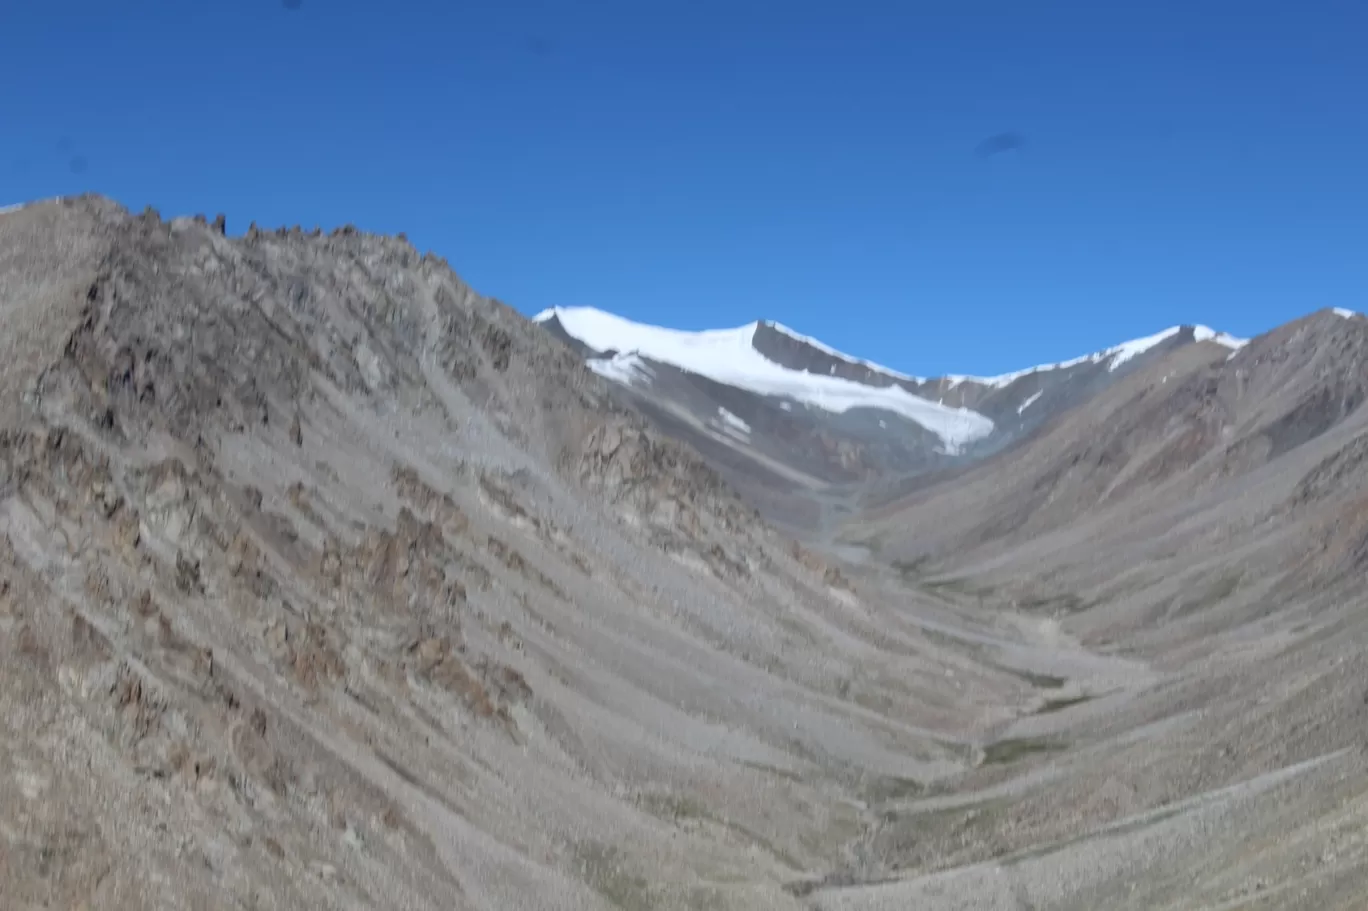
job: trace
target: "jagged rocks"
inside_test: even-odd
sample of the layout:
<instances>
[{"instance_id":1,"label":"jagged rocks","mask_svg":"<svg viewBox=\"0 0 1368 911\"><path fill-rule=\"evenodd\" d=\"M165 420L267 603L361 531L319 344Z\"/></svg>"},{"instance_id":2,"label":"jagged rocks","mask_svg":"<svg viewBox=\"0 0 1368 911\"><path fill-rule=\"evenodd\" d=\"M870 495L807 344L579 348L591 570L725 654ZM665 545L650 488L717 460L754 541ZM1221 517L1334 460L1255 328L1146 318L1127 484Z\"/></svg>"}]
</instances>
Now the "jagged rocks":
<instances>
[{"instance_id":1,"label":"jagged rocks","mask_svg":"<svg viewBox=\"0 0 1368 911\"><path fill-rule=\"evenodd\" d=\"M125 664L120 670L119 675L110 690L110 697L125 726L125 743L130 746L158 731L161 719L167 708L167 703L162 696L144 683L143 677Z\"/></svg>"},{"instance_id":2,"label":"jagged rocks","mask_svg":"<svg viewBox=\"0 0 1368 911\"><path fill-rule=\"evenodd\" d=\"M422 678L459 696L469 710L478 717L486 719L494 717L499 710L487 690L453 651L453 646L448 636L426 639L414 644L410 650L415 672Z\"/></svg>"},{"instance_id":3,"label":"jagged rocks","mask_svg":"<svg viewBox=\"0 0 1368 911\"><path fill-rule=\"evenodd\" d=\"M444 533L456 537L463 536L469 527L469 519L449 494L440 492L424 481L412 467L396 465L392 468L391 481L399 497L440 526Z\"/></svg>"},{"instance_id":4,"label":"jagged rocks","mask_svg":"<svg viewBox=\"0 0 1368 911\"><path fill-rule=\"evenodd\" d=\"M686 456L679 444L655 438L642 429L617 420L601 424L590 432L582 445L579 472L581 481L591 488L604 491L614 502L629 502L640 512L647 515L661 503L673 501L661 516L667 520L683 513L681 508L707 509L726 523L748 512L724 487L715 473L696 459Z\"/></svg>"},{"instance_id":5,"label":"jagged rocks","mask_svg":"<svg viewBox=\"0 0 1368 911\"><path fill-rule=\"evenodd\" d=\"M520 552L495 536L490 535L485 538L485 549L508 570L562 600L569 600L565 592L551 577L528 562Z\"/></svg>"},{"instance_id":6,"label":"jagged rocks","mask_svg":"<svg viewBox=\"0 0 1368 911\"><path fill-rule=\"evenodd\" d=\"M517 729L510 710L531 700L532 692L523 675L514 669L485 657L476 661L473 666L463 661L464 645L444 635L416 640L407 647L405 659L414 673L427 683L457 695L468 710L478 719L498 721L511 730Z\"/></svg>"},{"instance_id":7,"label":"jagged rocks","mask_svg":"<svg viewBox=\"0 0 1368 911\"><path fill-rule=\"evenodd\" d=\"M286 636L283 645L283 661L298 684L310 691L339 682L346 674L346 666L341 656L340 645L333 642L338 637L318 622L305 623L302 630L293 637Z\"/></svg>"},{"instance_id":8,"label":"jagged rocks","mask_svg":"<svg viewBox=\"0 0 1368 911\"><path fill-rule=\"evenodd\" d=\"M1320 461L1302 480L1289 502L1289 507L1301 507L1330 497L1343 498L1346 486L1354 490L1362 490L1368 482L1368 434L1360 434L1349 443Z\"/></svg>"}]
</instances>

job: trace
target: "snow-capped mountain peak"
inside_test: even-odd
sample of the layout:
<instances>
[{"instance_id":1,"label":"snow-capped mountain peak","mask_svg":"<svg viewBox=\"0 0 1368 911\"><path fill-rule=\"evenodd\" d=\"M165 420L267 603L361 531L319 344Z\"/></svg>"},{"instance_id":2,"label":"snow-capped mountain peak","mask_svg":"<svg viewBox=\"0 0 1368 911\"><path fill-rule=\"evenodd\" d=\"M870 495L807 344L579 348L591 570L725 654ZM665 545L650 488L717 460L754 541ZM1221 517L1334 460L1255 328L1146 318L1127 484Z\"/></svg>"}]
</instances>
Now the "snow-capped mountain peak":
<instances>
[{"instance_id":1,"label":"snow-capped mountain peak","mask_svg":"<svg viewBox=\"0 0 1368 911\"><path fill-rule=\"evenodd\" d=\"M630 383L649 368L642 359L667 365L757 394L789 399L836 414L859 408L879 409L899 414L935 433L950 453L993 432L992 420L968 408L948 406L919 396L895 383L871 385L838 376L789 367L767 356L757 347L757 334L763 331L778 332L794 342L810 346L829 356L879 372L890 379L917 380L832 350L777 324L754 322L732 329L688 331L644 325L591 307L554 308L535 315L535 322L544 323L554 320L565 333L601 356L589 359L589 368L613 380Z\"/></svg>"},{"instance_id":2,"label":"snow-capped mountain peak","mask_svg":"<svg viewBox=\"0 0 1368 911\"><path fill-rule=\"evenodd\" d=\"M896 484L938 470L967 465L998 453L1180 347L1197 343L1239 349L1245 342L1203 326L1178 326L1065 362L1046 364L994 377L950 376L925 380L840 351L781 324L763 320L727 329L688 331L642 324L592 307L546 309L533 320L577 351L591 370L613 382L613 392L668 433L687 440L726 476L749 489L772 517L806 528L825 507L822 502L791 499L793 489L864 491L866 485Z\"/></svg>"},{"instance_id":3,"label":"snow-capped mountain peak","mask_svg":"<svg viewBox=\"0 0 1368 911\"><path fill-rule=\"evenodd\" d=\"M932 382L925 377L912 375L842 352L780 323L766 320L749 323L733 329L690 331L668 329L639 323L590 307L550 308L533 317L534 322L544 323L556 317L567 333L597 351L635 352L658 361L679 366L712 377L712 370L689 367L684 361L695 363L706 357L724 358L738 350L753 352L756 333L763 328L843 362L867 369L889 379L919 385ZM950 374L937 379L951 387L968 382L998 389L1032 374L1105 361L1112 372L1127 362L1190 329L1193 341L1211 341L1236 351L1248 342L1200 324L1188 326L1173 326L1155 334L1123 342L1103 350L1061 362L1042 364L994 376ZM1335 310L1342 315L1353 315L1351 310Z\"/></svg>"},{"instance_id":4,"label":"snow-capped mountain peak","mask_svg":"<svg viewBox=\"0 0 1368 911\"><path fill-rule=\"evenodd\" d=\"M1211 342L1236 350L1246 342L1204 326L1177 326L1062 363L1046 364L991 377L954 375L931 379L909 375L845 353L774 321L758 321L727 329L687 331L642 324L592 307L547 309L533 318L582 347L591 370L645 395L659 395L660 372L666 367L778 403L787 412L796 404L834 416L867 409L895 414L928 431L936 442L934 451L949 456L993 447L1024 433L1082 396L1109 383L1113 375L1144 356L1184 343Z\"/></svg>"}]
</instances>

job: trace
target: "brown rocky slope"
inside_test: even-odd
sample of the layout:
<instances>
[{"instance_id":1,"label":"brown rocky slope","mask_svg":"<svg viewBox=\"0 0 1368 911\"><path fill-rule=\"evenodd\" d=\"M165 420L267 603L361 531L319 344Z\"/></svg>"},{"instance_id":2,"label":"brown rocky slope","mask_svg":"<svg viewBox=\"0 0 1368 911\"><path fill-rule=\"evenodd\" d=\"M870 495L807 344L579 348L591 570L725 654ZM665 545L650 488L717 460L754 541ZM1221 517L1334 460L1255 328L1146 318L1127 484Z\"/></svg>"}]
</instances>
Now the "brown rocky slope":
<instances>
[{"instance_id":1,"label":"brown rocky slope","mask_svg":"<svg viewBox=\"0 0 1368 911\"><path fill-rule=\"evenodd\" d=\"M833 867L861 824L863 786L952 773L963 765L970 723L935 729L947 709L888 698L884 676L911 690L896 667L934 680L942 661L911 636L890 637L833 568L772 535L694 458L609 402L604 386L566 349L502 305L474 294L438 259L397 240L354 232L252 231L235 240L204 220L134 216L105 199L84 196L0 215L0 265L4 422L0 430L0 807L0 880L8 907L797 908L788 886ZM990 673L985 686L1019 690L1020 684Z\"/></svg>"},{"instance_id":2,"label":"brown rocky slope","mask_svg":"<svg viewBox=\"0 0 1368 911\"><path fill-rule=\"evenodd\" d=\"M1362 471L1368 428L1368 320L1324 310L1260 336L1236 354L1191 346L1129 377L1085 407L1063 415L1014 450L847 525L846 540L873 549L890 574L973 615L1017 618L1092 653L1142 662L1150 678L1109 679L1045 660L1034 669L1069 679L1038 711L999 727L995 736L1014 745L1017 773L980 768L958 780L955 798L911 805L875 836L886 858L931 850L925 828L954 806L952 830L976 832L957 847L956 881L993 890L978 862L1012 858L1016 870L1032 865L1080 880L1071 890L1034 889L1027 907L1240 908L1358 907L1368 895L1368 846L1359 835L1368 796L1362 782L1368 643L1368 508ZM869 902L911 901L950 879L929 878L870 892ZM1021 764L1027 752L1046 758Z\"/></svg>"}]
</instances>

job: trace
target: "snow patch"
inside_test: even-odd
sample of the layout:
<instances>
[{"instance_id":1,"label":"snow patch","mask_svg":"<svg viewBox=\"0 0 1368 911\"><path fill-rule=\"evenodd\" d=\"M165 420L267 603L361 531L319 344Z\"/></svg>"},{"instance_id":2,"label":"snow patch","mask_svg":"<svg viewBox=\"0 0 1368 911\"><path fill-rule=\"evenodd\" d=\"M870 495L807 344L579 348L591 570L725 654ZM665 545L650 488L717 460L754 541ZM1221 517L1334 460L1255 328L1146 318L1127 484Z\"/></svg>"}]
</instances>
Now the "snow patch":
<instances>
[{"instance_id":1,"label":"snow patch","mask_svg":"<svg viewBox=\"0 0 1368 911\"><path fill-rule=\"evenodd\" d=\"M790 370L767 359L754 348L753 341L759 322L731 329L695 331L675 330L641 324L592 308L555 308L549 315L555 315L566 332L594 350L621 352L607 364L592 360L591 369L618 382L631 382L641 363L619 365L622 356L636 355L683 369L713 380L764 395L782 396L838 414L854 408L879 409L901 414L938 435L949 452L957 452L966 444L986 437L995 429L992 420L972 410L941 405L913 395L900 387L873 387L837 377ZM543 311L538 322L551 318Z\"/></svg>"},{"instance_id":2,"label":"snow patch","mask_svg":"<svg viewBox=\"0 0 1368 911\"><path fill-rule=\"evenodd\" d=\"M1024 410L1041 398L1043 394L1043 390L1040 390L1030 396L1017 407L1018 416L1022 414Z\"/></svg>"},{"instance_id":3,"label":"snow patch","mask_svg":"<svg viewBox=\"0 0 1368 911\"><path fill-rule=\"evenodd\" d=\"M724 429L738 433L744 436L748 436L751 432L750 425L736 415L724 408L718 407L718 414Z\"/></svg>"},{"instance_id":4,"label":"snow patch","mask_svg":"<svg viewBox=\"0 0 1368 911\"><path fill-rule=\"evenodd\" d=\"M1099 353L1056 363L1037 366L1009 373L988 377L968 375L949 375L943 379L950 381L948 388L952 389L959 384L969 382L993 388L1003 388L1023 377L1042 372L1068 368L1086 363L1100 361L1107 353Z\"/></svg>"},{"instance_id":5,"label":"snow patch","mask_svg":"<svg viewBox=\"0 0 1368 911\"><path fill-rule=\"evenodd\" d=\"M1225 333L1220 333L1201 325L1194 327L1194 337L1196 341L1212 341L1231 349L1238 350L1248 344L1249 339L1240 339Z\"/></svg>"},{"instance_id":6,"label":"snow patch","mask_svg":"<svg viewBox=\"0 0 1368 911\"><path fill-rule=\"evenodd\" d=\"M1146 352L1172 337L1181 331L1181 327L1172 327L1160 333L1124 343L1109 350L1111 360L1109 366L1109 371L1115 371L1118 367L1137 356Z\"/></svg>"},{"instance_id":7,"label":"snow patch","mask_svg":"<svg viewBox=\"0 0 1368 911\"><path fill-rule=\"evenodd\" d=\"M1345 319L1350 319L1359 315L1359 314L1354 311L1344 308L1337 307L1332 309L1332 313Z\"/></svg>"},{"instance_id":8,"label":"snow patch","mask_svg":"<svg viewBox=\"0 0 1368 911\"><path fill-rule=\"evenodd\" d=\"M631 385L636 382L654 378L655 374L636 353L627 353L608 358L591 359L587 361L588 368L600 376L625 385Z\"/></svg>"},{"instance_id":9,"label":"snow patch","mask_svg":"<svg viewBox=\"0 0 1368 911\"><path fill-rule=\"evenodd\" d=\"M820 351L830 356L854 365L863 366L890 377L920 384L926 382L924 378L908 375L867 360L857 358L833 348L812 337L804 335L782 324L771 321L765 321L766 325L778 332ZM834 365L830 372L836 371Z\"/></svg>"},{"instance_id":10,"label":"snow patch","mask_svg":"<svg viewBox=\"0 0 1368 911\"><path fill-rule=\"evenodd\" d=\"M1175 326L1153 335L1128 341L1096 353L1057 363L1042 365L996 376L986 377L955 375L944 377L950 382L949 389L966 381L993 388L1004 388L1022 377L1041 372L1064 369L1088 363L1098 363L1109 361L1108 367L1112 372L1128 361L1148 351L1182 331L1183 326ZM1197 325L1192 327L1196 341L1210 340L1234 349L1242 347L1247 341L1214 330L1205 326Z\"/></svg>"},{"instance_id":11,"label":"snow patch","mask_svg":"<svg viewBox=\"0 0 1368 911\"><path fill-rule=\"evenodd\" d=\"M55 202L59 202L67 198L61 195L1 206L0 207L0 214L6 214L21 210L31 206L43 203Z\"/></svg>"}]
</instances>

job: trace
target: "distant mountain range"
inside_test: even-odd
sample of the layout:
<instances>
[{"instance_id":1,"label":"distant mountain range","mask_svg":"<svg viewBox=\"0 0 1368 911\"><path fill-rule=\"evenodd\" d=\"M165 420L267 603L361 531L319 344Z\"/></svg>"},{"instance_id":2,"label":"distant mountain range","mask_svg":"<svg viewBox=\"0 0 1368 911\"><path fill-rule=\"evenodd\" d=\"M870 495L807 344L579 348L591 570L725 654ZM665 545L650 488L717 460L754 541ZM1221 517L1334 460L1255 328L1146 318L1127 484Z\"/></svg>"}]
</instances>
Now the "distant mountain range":
<instances>
[{"instance_id":1,"label":"distant mountain range","mask_svg":"<svg viewBox=\"0 0 1368 911\"><path fill-rule=\"evenodd\" d=\"M1215 357L1231 355L1247 342L1201 325L1178 326L1061 363L1046 364L994 377L952 375L933 378L912 376L842 352L773 321L758 321L737 328L690 332L640 324L594 308L554 308L535 315L534 321L575 348L593 371L613 381L627 398L671 433L695 446L772 521L811 534L856 505L885 500L927 473L971 464L1004 449L1061 413L1102 392L1118 380L1184 346L1203 345Z\"/></svg>"}]
</instances>

